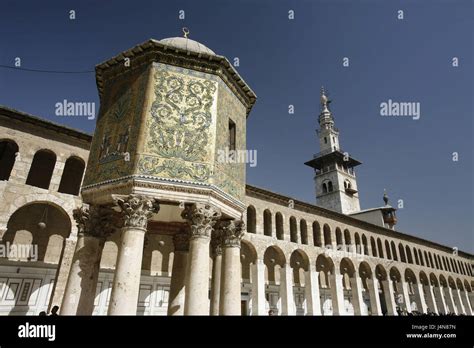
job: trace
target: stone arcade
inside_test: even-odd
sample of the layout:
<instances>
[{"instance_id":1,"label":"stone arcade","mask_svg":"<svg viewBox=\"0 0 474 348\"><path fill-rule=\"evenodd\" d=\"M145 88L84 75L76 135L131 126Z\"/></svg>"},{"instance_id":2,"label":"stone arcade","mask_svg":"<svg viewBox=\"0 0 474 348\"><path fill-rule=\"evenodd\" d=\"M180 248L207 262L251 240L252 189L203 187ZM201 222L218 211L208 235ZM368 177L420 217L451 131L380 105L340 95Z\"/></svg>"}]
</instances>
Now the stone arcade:
<instances>
[{"instance_id":1,"label":"stone arcade","mask_svg":"<svg viewBox=\"0 0 474 348\"><path fill-rule=\"evenodd\" d=\"M472 255L395 230L395 209L389 205L387 195L383 206L361 211L354 167L362 164L342 151L326 94L322 90L319 139L321 152L306 164L315 169L316 195L318 206L245 184L245 164L219 160L219 153L246 151L246 120L256 99L254 93L226 59L196 41L178 37L159 41L149 40L97 66L96 71L101 107L93 136L5 107L0 107L0 244L13 246L38 245L37 259L0 257L0 315L34 314L58 305L62 315L167 315L267 315L270 308L280 315L397 315L397 310L472 315L473 287Z\"/></svg>"}]
</instances>

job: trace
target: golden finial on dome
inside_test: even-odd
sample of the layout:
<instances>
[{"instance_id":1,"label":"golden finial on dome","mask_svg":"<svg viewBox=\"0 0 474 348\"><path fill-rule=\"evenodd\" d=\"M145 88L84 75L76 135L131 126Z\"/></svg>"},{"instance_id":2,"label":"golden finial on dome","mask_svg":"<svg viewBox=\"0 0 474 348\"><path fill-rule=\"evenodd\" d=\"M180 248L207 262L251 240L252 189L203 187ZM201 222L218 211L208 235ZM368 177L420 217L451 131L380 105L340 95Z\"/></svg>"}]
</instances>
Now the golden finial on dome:
<instances>
[{"instance_id":1,"label":"golden finial on dome","mask_svg":"<svg viewBox=\"0 0 474 348\"><path fill-rule=\"evenodd\" d=\"M188 38L189 33L190 33L188 28L187 27L183 27L182 29L184 36L184 38Z\"/></svg>"}]
</instances>

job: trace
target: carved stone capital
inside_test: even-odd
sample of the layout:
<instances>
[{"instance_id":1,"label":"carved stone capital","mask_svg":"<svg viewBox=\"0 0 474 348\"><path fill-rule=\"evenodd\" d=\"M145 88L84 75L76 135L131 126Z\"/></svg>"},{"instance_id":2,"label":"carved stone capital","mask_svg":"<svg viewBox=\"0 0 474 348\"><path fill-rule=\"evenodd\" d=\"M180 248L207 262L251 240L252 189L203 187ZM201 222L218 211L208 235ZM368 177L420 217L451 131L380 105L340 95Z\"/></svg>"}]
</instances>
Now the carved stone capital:
<instances>
[{"instance_id":1,"label":"carved stone capital","mask_svg":"<svg viewBox=\"0 0 474 348\"><path fill-rule=\"evenodd\" d=\"M187 205L181 215L183 219L187 220L190 227L190 238L210 238L211 236L212 228L217 221L221 216L221 211L208 204L196 203L197 204Z\"/></svg>"},{"instance_id":2,"label":"carved stone capital","mask_svg":"<svg viewBox=\"0 0 474 348\"><path fill-rule=\"evenodd\" d=\"M115 202L121 209L121 213L124 219L123 224L124 227L129 227L146 230L148 219L155 213L159 212L159 202L155 199L147 196L135 195L132 194L125 197L114 197Z\"/></svg>"},{"instance_id":3,"label":"carved stone capital","mask_svg":"<svg viewBox=\"0 0 474 348\"><path fill-rule=\"evenodd\" d=\"M177 251L181 251L185 252L189 251L189 233L185 232L180 232L173 235L174 250Z\"/></svg>"},{"instance_id":4,"label":"carved stone capital","mask_svg":"<svg viewBox=\"0 0 474 348\"><path fill-rule=\"evenodd\" d=\"M121 227L114 211L108 207L83 204L82 206L73 210L73 216L76 221L78 228L78 232L85 235L104 239L114 233L117 229Z\"/></svg>"},{"instance_id":5,"label":"carved stone capital","mask_svg":"<svg viewBox=\"0 0 474 348\"><path fill-rule=\"evenodd\" d=\"M211 242L210 244L211 248L211 252L213 257L220 255L222 255L223 250L222 247L223 241L222 236L220 232L216 230L215 229L212 233Z\"/></svg>"},{"instance_id":6,"label":"carved stone capital","mask_svg":"<svg viewBox=\"0 0 474 348\"><path fill-rule=\"evenodd\" d=\"M222 239L222 243L223 247L241 247L241 240L245 232L246 227L245 223L241 220L222 220L217 223L216 228L220 235Z\"/></svg>"}]
</instances>

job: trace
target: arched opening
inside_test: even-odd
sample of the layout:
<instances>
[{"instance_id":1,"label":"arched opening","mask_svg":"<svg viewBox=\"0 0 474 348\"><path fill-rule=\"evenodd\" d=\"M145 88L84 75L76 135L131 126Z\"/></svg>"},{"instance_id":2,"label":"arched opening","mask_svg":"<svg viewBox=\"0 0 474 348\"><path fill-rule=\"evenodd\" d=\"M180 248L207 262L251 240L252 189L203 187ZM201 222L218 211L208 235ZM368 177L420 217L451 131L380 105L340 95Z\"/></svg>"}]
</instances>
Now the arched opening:
<instances>
[{"instance_id":1,"label":"arched opening","mask_svg":"<svg viewBox=\"0 0 474 348\"><path fill-rule=\"evenodd\" d=\"M416 266L417 265L421 265L419 263L418 253L416 248L413 248L413 253L415 261Z\"/></svg>"},{"instance_id":2,"label":"arched opening","mask_svg":"<svg viewBox=\"0 0 474 348\"><path fill-rule=\"evenodd\" d=\"M53 292L54 281L58 266L61 262L65 241L69 237L71 230L71 223L68 215L58 206L41 202L34 202L21 207L12 214L7 224L7 229L0 244L3 250L8 250L4 258L11 262L2 263L1 276L8 279L17 284L18 288L13 294L2 293L0 284L0 312L6 312L12 315L22 314L27 315L36 315L39 311L47 310L49 303L49 298ZM45 299L37 302L37 297L39 288L43 294L47 294ZM30 276L34 267L34 277Z\"/></svg>"},{"instance_id":3,"label":"arched opening","mask_svg":"<svg viewBox=\"0 0 474 348\"><path fill-rule=\"evenodd\" d=\"M0 143L0 181L8 181L15 162L16 156L19 150L18 146L15 141L9 140L2 140Z\"/></svg>"},{"instance_id":4,"label":"arched opening","mask_svg":"<svg viewBox=\"0 0 474 348\"><path fill-rule=\"evenodd\" d=\"M66 160L65 165L58 190L58 192L74 195L78 195L80 188L85 167L85 164L83 160L77 157L71 157Z\"/></svg>"},{"instance_id":5,"label":"arched opening","mask_svg":"<svg viewBox=\"0 0 474 348\"><path fill-rule=\"evenodd\" d=\"M250 205L247 209L247 232L255 234L256 232L256 210L254 206Z\"/></svg>"},{"instance_id":6,"label":"arched opening","mask_svg":"<svg viewBox=\"0 0 474 348\"><path fill-rule=\"evenodd\" d=\"M31 244L32 248L37 247L37 254L28 260L31 261L39 261L56 264L58 263L61 255L62 248L57 251L57 237L53 237L53 241L51 241L51 236L58 236L62 237L63 241L69 236L71 229L71 223L68 215L61 209L50 204L39 202L25 205L12 214L8 223L6 231L2 242L7 243L13 243L21 240L21 245ZM25 239L16 237L17 232L24 233L25 231L32 237L31 242Z\"/></svg>"},{"instance_id":7,"label":"arched opening","mask_svg":"<svg viewBox=\"0 0 474 348\"><path fill-rule=\"evenodd\" d=\"M435 266L433 260L432 255L429 251L428 254L430 261L430 265L433 269Z\"/></svg>"},{"instance_id":8,"label":"arched opening","mask_svg":"<svg viewBox=\"0 0 474 348\"><path fill-rule=\"evenodd\" d=\"M385 247L387 256L388 259L392 259L390 246L388 241L386 239L385 243Z\"/></svg>"},{"instance_id":9,"label":"arched opening","mask_svg":"<svg viewBox=\"0 0 474 348\"><path fill-rule=\"evenodd\" d=\"M366 234L362 234L362 238L363 252L364 255L368 255L369 254L368 251L368 244L367 237L364 235Z\"/></svg>"},{"instance_id":10,"label":"arched opening","mask_svg":"<svg viewBox=\"0 0 474 348\"><path fill-rule=\"evenodd\" d=\"M444 268L441 257L438 255L436 255L436 256L438 260L439 268L442 270L444 270Z\"/></svg>"},{"instance_id":11,"label":"arched opening","mask_svg":"<svg viewBox=\"0 0 474 348\"><path fill-rule=\"evenodd\" d=\"M464 263L458 260L458 263L461 270L461 272L463 275L467 275L467 274L464 267ZM439 256L437 256L438 258L439 260Z\"/></svg>"},{"instance_id":12,"label":"arched opening","mask_svg":"<svg viewBox=\"0 0 474 348\"><path fill-rule=\"evenodd\" d=\"M338 249L342 250L343 242L342 232L341 231L339 227L337 227L336 230L336 242Z\"/></svg>"},{"instance_id":13,"label":"arched opening","mask_svg":"<svg viewBox=\"0 0 474 348\"><path fill-rule=\"evenodd\" d=\"M331 247L332 245L331 231L329 225L325 224L324 224L323 228L324 238L324 244L326 248Z\"/></svg>"},{"instance_id":14,"label":"arched opening","mask_svg":"<svg viewBox=\"0 0 474 348\"><path fill-rule=\"evenodd\" d=\"M266 294L266 313L271 310L278 314L286 314L287 306L282 306L281 291L281 287L286 286L285 281L285 274L281 273L285 271L286 260L283 251L276 246L270 246L265 251L264 256L265 272Z\"/></svg>"},{"instance_id":15,"label":"arched opening","mask_svg":"<svg viewBox=\"0 0 474 348\"><path fill-rule=\"evenodd\" d=\"M400 242L398 246L400 258L401 262L405 262L406 264L406 258L404 248L402 244Z\"/></svg>"},{"instance_id":16,"label":"arched opening","mask_svg":"<svg viewBox=\"0 0 474 348\"><path fill-rule=\"evenodd\" d=\"M423 259L423 254L421 250L419 248L418 250L419 260L421 265L424 266L425 266L424 260Z\"/></svg>"},{"instance_id":17,"label":"arched opening","mask_svg":"<svg viewBox=\"0 0 474 348\"><path fill-rule=\"evenodd\" d=\"M52 151L46 150L38 150L34 156L26 182L27 185L35 186L41 188L45 189L49 189L49 187L56 161L56 155Z\"/></svg>"},{"instance_id":18,"label":"arched opening","mask_svg":"<svg viewBox=\"0 0 474 348\"><path fill-rule=\"evenodd\" d=\"M328 192L333 192L333 186L332 181L329 181L328 184Z\"/></svg>"},{"instance_id":19,"label":"arched opening","mask_svg":"<svg viewBox=\"0 0 474 348\"><path fill-rule=\"evenodd\" d=\"M305 220L301 218L300 223L301 243L307 245L308 243L307 225Z\"/></svg>"},{"instance_id":20,"label":"arched opening","mask_svg":"<svg viewBox=\"0 0 474 348\"><path fill-rule=\"evenodd\" d=\"M352 250L352 244L351 237L350 233L348 229L345 229L344 232L344 239L346 250L346 251L351 252Z\"/></svg>"},{"instance_id":21,"label":"arched opening","mask_svg":"<svg viewBox=\"0 0 474 348\"><path fill-rule=\"evenodd\" d=\"M322 184L322 189L323 193L328 193L328 191L327 184L325 183Z\"/></svg>"},{"instance_id":22,"label":"arched opening","mask_svg":"<svg viewBox=\"0 0 474 348\"><path fill-rule=\"evenodd\" d=\"M377 316L378 315L382 315L380 300L379 288L380 286L378 281L373 279L373 274L370 265L364 261L360 263L358 272L361 279L362 285L362 297L363 301L361 309L364 311L360 314L364 315L364 314Z\"/></svg>"},{"instance_id":23,"label":"arched opening","mask_svg":"<svg viewBox=\"0 0 474 348\"><path fill-rule=\"evenodd\" d=\"M361 242L359 234L356 231L355 236L355 241L356 253L357 253L361 254L362 252Z\"/></svg>"},{"instance_id":24,"label":"arched opening","mask_svg":"<svg viewBox=\"0 0 474 348\"><path fill-rule=\"evenodd\" d=\"M391 286L391 281L388 276L388 273L382 265L378 264L375 269L375 277L377 278L378 288L377 292L379 296L381 311L383 315L396 315L396 310L394 300L393 288Z\"/></svg>"},{"instance_id":25,"label":"arched opening","mask_svg":"<svg viewBox=\"0 0 474 348\"><path fill-rule=\"evenodd\" d=\"M337 299L333 298L331 289L334 285L334 264L330 257L320 253L316 260L316 270L319 275L320 299L322 309L321 311L323 315L339 315L339 309L337 305Z\"/></svg>"},{"instance_id":26,"label":"arched opening","mask_svg":"<svg viewBox=\"0 0 474 348\"><path fill-rule=\"evenodd\" d=\"M313 233L313 241L315 246L322 247L323 245L321 230L319 223L316 221L314 221L312 225Z\"/></svg>"},{"instance_id":27,"label":"arched opening","mask_svg":"<svg viewBox=\"0 0 474 348\"><path fill-rule=\"evenodd\" d=\"M242 240L241 245L240 252L242 279L241 287L242 291L241 306L241 315L250 315L258 313L258 309L254 307L252 299L254 293L256 294L258 290L258 284L256 284L257 277L252 275L258 271L255 269L257 260L257 253L255 247L249 242L245 240ZM246 292L249 295L245 295Z\"/></svg>"},{"instance_id":28,"label":"arched opening","mask_svg":"<svg viewBox=\"0 0 474 348\"><path fill-rule=\"evenodd\" d=\"M440 267L438 261L437 255L435 253L434 258L436 269L438 269L439 271Z\"/></svg>"},{"instance_id":29,"label":"arched opening","mask_svg":"<svg viewBox=\"0 0 474 348\"><path fill-rule=\"evenodd\" d=\"M281 213L279 212L277 212L275 217L276 219L276 236L278 240L284 240L284 236L283 221L283 217Z\"/></svg>"},{"instance_id":30,"label":"arched opening","mask_svg":"<svg viewBox=\"0 0 474 348\"><path fill-rule=\"evenodd\" d=\"M392 282L395 296L395 300L398 310L399 314L402 314L399 312L404 312L409 313L411 307L407 306L407 302L405 297L403 288L402 283L402 276L400 272L397 267L394 266L390 268L389 275L390 279Z\"/></svg>"},{"instance_id":31,"label":"arched opening","mask_svg":"<svg viewBox=\"0 0 474 348\"><path fill-rule=\"evenodd\" d=\"M453 271L451 263L450 264L450 259L446 257L444 257L444 260L447 266L447 271L448 269L451 273Z\"/></svg>"},{"instance_id":32,"label":"arched opening","mask_svg":"<svg viewBox=\"0 0 474 348\"><path fill-rule=\"evenodd\" d=\"M409 268L405 269L404 278L407 284L408 296L407 302L408 300L407 307L409 312L414 312L423 313L424 309L423 308L425 304L421 297L419 290L415 273Z\"/></svg>"},{"instance_id":33,"label":"arched opening","mask_svg":"<svg viewBox=\"0 0 474 348\"><path fill-rule=\"evenodd\" d=\"M371 246L372 252L372 256L377 257L377 248L375 240L373 237L370 237Z\"/></svg>"},{"instance_id":34,"label":"arched opening","mask_svg":"<svg viewBox=\"0 0 474 348\"><path fill-rule=\"evenodd\" d=\"M391 244L391 246L393 258L396 261L398 261L397 251L396 250L395 243L393 241L389 244Z\"/></svg>"},{"instance_id":35,"label":"arched opening","mask_svg":"<svg viewBox=\"0 0 474 348\"><path fill-rule=\"evenodd\" d=\"M406 258L408 263L413 264L413 261L411 251L408 245L407 244L405 248L406 252Z\"/></svg>"},{"instance_id":36,"label":"arched opening","mask_svg":"<svg viewBox=\"0 0 474 348\"><path fill-rule=\"evenodd\" d=\"M461 303L460 304L460 299L457 292L456 282L452 276L448 276L448 285L451 290L452 296L447 296L448 298L448 302L447 300L448 304L452 298L452 309L453 309L452 313L459 315L463 314L463 307Z\"/></svg>"},{"instance_id":37,"label":"arched opening","mask_svg":"<svg viewBox=\"0 0 474 348\"><path fill-rule=\"evenodd\" d=\"M290 217L290 241L295 243L299 243L298 242L297 223L295 217L291 216L293 217Z\"/></svg>"},{"instance_id":38,"label":"arched opening","mask_svg":"<svg viewBox=\"0 0 474 348\"><path fill-rule=\"evenodd\" d=\"M307 297L311 293L305 288L309 285L306 282L306 276L309 269L309 259L306 253L301 250L296 250L291 253L290 259L290 266L293 271L294 296L296 311L296 315L304 315L308 313L307 305L309 301Z\"/></svg>"},{"instance_id":39,"label":"arched opening","mask_svg":"<svg viewBox=\"0 0 474 348\"><path fill-rule=\"evenodd\" d=\"M170 276L172 271L172 257L174 257L174 250L172 237L168 235L148 234L145 237L145 243L143 251L142 265L141 269L148 272L154 276ZM141 308L141 310L145 310L145 308Z\"/></svg>"},{"instance_id":40,"label":"arched opening","mask_svg":"<svg viewBox=\"0 0 474 348\"><path fill-rule=\"evenodd\" d=\"M436 303L437 310L438 314L446 314L446 310L444 298L442 289L439 287L440 283L439 283L438 279L434 273L430 273L429 278L429 283L433 288L433 301L434 301L432 305L434 308L434 303ZM428 296L424 298L430 298L430 296ZM430 306L430 304L427 305Z\"/></svg>"},{"instance_id":41,"label":"arched opening","mask_svg":"<svg viewBox=\"0 0 474 348\"><path fill-rule=\"evenodd\" d=\"M458 270L456 260L452 259L451 258L453 265L454 271L455 273L459 273Z\"/></svg>"},{"instance_id":42,"label":"arched opening","mask_svg":"<svg viewBox=\"0 0 474 348\"><path fill-rule=\"evenodd\" d=\"M272 236L272 216L271 212L267 209L266 209L263 214L264 220L264 235L268 236Z\"/></svg>"},{"instance_id":43,"label":"arched opening","mask_svg":"<svg viewBox=\"0 0 474 348\"><path fill-rule=\"evenodd\" d=\"M384 258L383 248L382 243L380 239L381 238L377 238L378 254L379 258Z\"/></svg>"},{"instance_id":44,"label":"arched opening","mask_svg":"<svg viewBox=\"0 0 474 348\"><path fill-rule=\"evenodd\" d=\"M355 283L355 270L354 266L352 262L349 258L343 258L340 263L340 273L343 277L342 278L343 292L344 304L344 308L345 314L356 315L361 315L362 303L359 303L359 296L357 292L357 285L359 285ZM367 310L365 307L365 313Z\"/></svg>"}]
</instances>

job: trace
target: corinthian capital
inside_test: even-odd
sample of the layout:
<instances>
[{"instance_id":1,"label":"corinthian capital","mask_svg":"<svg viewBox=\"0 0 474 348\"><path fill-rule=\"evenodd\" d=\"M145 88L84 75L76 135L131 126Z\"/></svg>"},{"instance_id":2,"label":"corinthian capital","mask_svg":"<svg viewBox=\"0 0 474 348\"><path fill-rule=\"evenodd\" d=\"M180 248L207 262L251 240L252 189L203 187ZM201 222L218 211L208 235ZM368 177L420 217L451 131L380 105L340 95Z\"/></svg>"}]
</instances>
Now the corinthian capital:
<instances>
[{"instance_id":1,"label":"corinthian capital","mask_svg":"<svg viewBox=\"0 0 474 348\"><path fill-rule=\"evenodd\" d=\"M190 238L210 238L211 236L212 228L221 215L220 209L215 208L208 204L196 203L197 204L187 205L181 215L183 219L187 220L190 227Z\"/></svg>"},{"instance_id":2,"label":"corinthian capital","mask_svg":"<svg viewBox=\"0 0 474 348\"><path fill-rule=\"evenodd\" d=\"M216 229L221 236L222 240L223 247L240 247L242 238L244 234L246 227L244 222L240 220L220 220L216 226Z\"/></svg>"},{"instance_id":3,"label":"corinthian capital","mask_svg":"<svg viewBox=\"0 0 474 348\"><path fill-rule=\"evenodd\" d=\"M89 236L93 236L99 238L106 238L115 232L120 226L119 222L117 220L116 215L112 209L108 207L84 204L80 207L74 209L73 216L76 221L78 227L79 233Z\"/></svg>"},{"instance_id":4,"label":"corinthian capital","mask_svg":"<svg viewBox=\"0 0 474 348\"><path fill-rule=\"evenodd\" d=\"M86 204L84 204L79 207L73 210L73 218L75 219L78 229L79 234L83 234L88 233L86 232L90 230L91 223L90 218L89 206Z\"/></svg>"},{"instance_id":5,"label":"corinthian capital","mask_svg":"<svg viewBox=\"0 0 474 348\"><path fill-rule=\"evenodd\" d=\"M214 257L220 255L222 255L222 247L223 241L221 232L214 229L214 231L212 231L211 241L210 246L211 244L211 248L212 256Z\"/></svg>"},{"instance_id":6,"label":"corinthian capital","mask_svg":"<svg viewBox=\"0 0 474 348\"><path fill-rule=\"evenodd\" d=\"M155 213L159 212L159 204L157 200L153 198L145 196L131 194L125 197L114 197L115 201L120 208L124 219L123 224L124 227L131 227L146 230L148 219Z\"/></svg>"}]
</instances>

